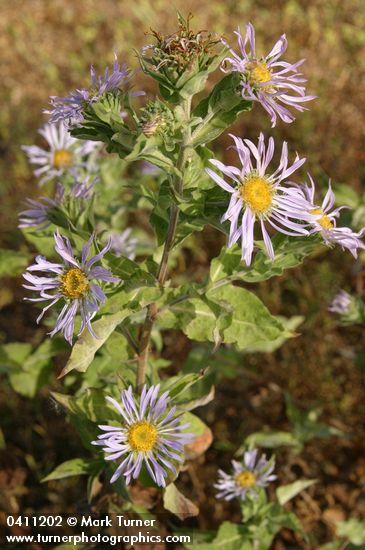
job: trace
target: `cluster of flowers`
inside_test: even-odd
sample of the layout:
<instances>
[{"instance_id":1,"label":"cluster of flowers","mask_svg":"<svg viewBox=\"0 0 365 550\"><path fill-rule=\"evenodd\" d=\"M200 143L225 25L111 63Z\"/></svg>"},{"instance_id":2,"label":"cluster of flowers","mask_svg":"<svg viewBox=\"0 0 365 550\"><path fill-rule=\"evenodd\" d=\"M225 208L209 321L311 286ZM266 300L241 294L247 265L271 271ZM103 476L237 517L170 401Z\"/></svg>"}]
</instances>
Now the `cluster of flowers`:
<instances>
[{"instance_id":1,"label":"cluster of flowers","mask_svg":"<svg viewBox=\"0 0 365 550\"><path fill-rule=\"evenodd\" d=\"M139 398L133 395L132 386L121 392L121 403L108 395L107 400L112 404L121 416L121 425L100 425L101 433L93 444L101 447L106 454L106 461L121 460L110 481L115 482L122 474L127 485L134 479L138 478L144 466L157 486L165 487L167 478L177 475L177 467L183 460L184 445L191 443L195 437L187 431L191 423L182 423L182 414L176 413L176 406L171 406L168 391L159 396L160 385L148 387L145 385ZM258 450L254 449L244 453L242 462L232 461L233 472L229 475L221 470L217 471L219 476L215 487L218 491L217 497L229 500L237 497L244 500L248 493L254 493L276 479L273 473L275 463L273 458L268 461L264 455L258 459Z\"/></svg>"},{"instance_id":2,"label":"cluster of flowers","mask_svg":"<svg viewBox=\"0 0 365 550\"><path fill-rule=\"evenodd\" d=\"M228 208L221 221L229 220L230 224L228 247L232 246L241 238L242 256L247 265L251 264L254 247L254 231L255 221L259 222L268 256L274 260L275 255L271 239L265 224L284 234L294 236L307 236L320 232L326 245L339 244L343 249L347 248L356 259L358 248L364 249L365 245L361 240L364 229L357 233L346 227L336 227L341 208L334 208L335 197L329 181L329 187L321 206L315 201L315 187L313 179L309 176L310 184L298 185L287 180L307 159L296 157L294 163L288 166L288 150L286 142L283 143L279 167L274 171L269 171L268 166L273 157L275 146L273 138L270 138L266 148L262 132L256 145L248 139L242 139L232 135L242 168L226 165L215 159L210 159L211 163L234 183L229 184L218 174L208 167L205 172L222 188L232 195ZM239 218L243 212L241 223Z\"/></svg>"},{"instance_id":3,"label":"cluster of flowers","mask_svg":"<svg viewBox=\"0 0 365 550\"><path fill-rule=\"evenodd\" d=\"M275 254L268 227L287 235L304 236L320 233L327 245L337 244L349 250L356 258L358 248L365 248L361 238L363 230L355 234L350 228L336 226L341 208L334 208L335 197L330 184L322 204L316 203L314 181L300 186L288 179L306 161L296 156L293 164L289 165L287 143L283 144L278 169L269 170L275 147L273 137L266 143L262 133L256 146L252 141L232 136L242 167L228 166L213 158L210 163L232 182L228 183L218 173L207 167L207 174L232 197L222 221L230 221L228 246L232 246L241 239L243 260L250 266L253 254L255 221L259 222L268 256L274 260ZM175 407L171 407L168 391L159 396L160 386L145 386L139 399L134 396L131 388L122 392L121 403L108 397L122 417L121 425L101 425L102 434L92 443L103 447L107 460L121 460L111 480L115 481L122 473L127 484L145 468L158 486L165 486L170 473L176 476L178 464L183 461L183 448L192 438ZM90 322L107 298L100 284L118 284L120 279L98 264L112 246L119 255L127 248L128 232L110 239L106 246L98 251L93 234L83 247L80 260L75 257L70 241L57 231L54 235L56 252L61 258L61 263L53 263L39 255L24 275L26 288L39 294L32 302L49 302L38 318L38 323L46 311L60 301L65 302L50 336L60 331L71 345L77 313L81 316L80 333L85 327L96 337ZM129 83L133 74L115 58L114 64L99 77L91 67L91 89L76 89L67 97L51 97L50 123L39 131L49 144L49 151L36 146L24 147L31 163L38 166L34 174L40 178L40 185L66 174L75 179L69 192L74 199L88 200L92 195L96 181L81 178L80 171L94 172L89 158L99 145L89 141L79 142L69 135L68 128L82 125L86 109L107 94L117 92ZM240 93L243 99L260 103L270 116L273 127L279 118L288 124L295 118L287 106L303 112L303 104L315 98L306 94L303 76L298 70L304 60L293 64L279 60L287 48L286 36L282 36L267 56L259 57L256 52L254 27L248 24L245 38L237 31L239 55L223 41L230 53L220 65L223 72L238 72L241 78ZM219 470L218 498L241 498L274 480L274 462L258 456L257 450L245 452L242 463L234 461L232 475ZM50 210L60 207L66 190L58 184L55 199L28 200L28 209L20 214L20 228L44 228L49 225ZM150 136L151 127L144 125L145 136ZM90 256L93 245L97 252ZM129 255L134 253L129 243ZM138 96L144 92L131 92Z\"/></svg>"}]
</instances>

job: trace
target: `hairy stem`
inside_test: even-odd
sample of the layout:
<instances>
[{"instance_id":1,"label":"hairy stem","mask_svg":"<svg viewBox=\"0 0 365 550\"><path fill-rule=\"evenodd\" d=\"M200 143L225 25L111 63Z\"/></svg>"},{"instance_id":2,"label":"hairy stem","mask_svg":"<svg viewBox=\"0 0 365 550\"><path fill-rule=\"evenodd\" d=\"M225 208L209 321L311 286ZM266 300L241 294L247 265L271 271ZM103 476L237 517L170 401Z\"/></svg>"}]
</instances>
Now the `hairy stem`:
<instances>
[{"instance_id":1,"label":"hairy stem","mask_svg":"<svg viewBox=\"0 0 365 550\"><path fill-rule=\"evenodd\" d=\"M137 381L136 379L137 391L140 393L145 382L145 377L149 354L152 329L158 312L157 303L153 303L148 306L145 320L142 327L139 346L137 373ZM174 203L171 208L168 228L162 256L157 275L157 281L162 287L165 283L168 271L168 262L175 238L179 215L179 208ZM184 133L178 160L177 165L178 172L182 173L188 156L191 138L191 132L188 126ZM190 118L191 106L191 97L184 102L185 118L187 126ZM183 181L181 177L175 177L173 181L174 190L182 194Z\"/></svg>"}]
</instances>

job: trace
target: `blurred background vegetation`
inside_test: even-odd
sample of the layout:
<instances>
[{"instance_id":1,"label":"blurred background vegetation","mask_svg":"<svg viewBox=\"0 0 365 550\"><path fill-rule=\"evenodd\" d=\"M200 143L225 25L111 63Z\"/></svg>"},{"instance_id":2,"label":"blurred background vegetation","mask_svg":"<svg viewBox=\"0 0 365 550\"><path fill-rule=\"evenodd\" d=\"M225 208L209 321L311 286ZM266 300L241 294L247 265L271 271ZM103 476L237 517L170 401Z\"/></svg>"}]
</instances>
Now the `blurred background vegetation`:
<instances>
[{"instance_id":1,"label":"blurred background vegetation","mask_svg":"<svg viewBox=\"0 0 365 550\"><path fill-rule=\"evenodd\" d=\"M365 12L363 0L194 0L133 0L1 0L0 49L2 75L0 121L0 248L24 248L24 240L17 228L17 214L25 197L39 194L31 168L20 148L21 144L40 143L35 131L46 120L41 110L47 106L49 95L63 95L71 90L88 84L90 63L99 69L111 63L114 51L133 68L138 65L134 51L150 41L149 28L168 33L176 28L175 10L194 13L193 27L217 32L233 42L233 30L251 21L256 29L259 48L266 53L283 32L289 40L288 61L306 58L303 70L308 79L308 91L318 96L291 126L280 123L273 131L264 111L256 106L234 130L241 136L256 138L260 130L290 144L291 149L308 158L306 168L318 179L348 184L362 197L365 183ZM365 513L365 496L360 492L365 483L364 422L365 403L364 380L365 355L361 342L363 335L360 327L340 329L327 311L327 304L340 287L363 294L365 272L362 260L354 263L350 254L336 250L321 254L280 278L258 285L256 290L275 315L304 315L305 320L298 329L301 334L273 353L246 356L240 384L230 380L228 367L219 386L216 399L203 414L215 433L216 443L194 467L190 483L201 505L199 527L212 528L224 518L234 518L234 508L215 502L211 482L219 465L226 468L231 454L248 434L267 426L273 429L289 429L284 396L288 391L302 411L321 406L322 420L346 434L335 439L309 441L300 456L289 449L279 454L278 476L283 484L302 476L321 480L293 504L311 538L308 544L283 531L273 548L315 548L334 537L336 521L353 516L361 518ZM84 488L79 481L40 485L38 480L80 446L73 432L49 405L49 387L43 388L39 399L32 402L15 394L4 381L0 394L0 405L6 444L0 463L0 505L8 512L31 510L65 512L83 499ZM32 316L22 303L23 291L18 280L0 279L0 342L40 340ZM165 339L164 356L178 363L188 355L188 342L172 333ZM195 240L195 260L207 265L215 237L207 230ZM137 78L136 89L146 89L146 81L140 73ZM223 152L228 143L227 135L215 146ZM50 388L62 389L62 384L53 380ZM191 261L191 252L186 252L186 265Z\"/></svg>"}]
</instances>

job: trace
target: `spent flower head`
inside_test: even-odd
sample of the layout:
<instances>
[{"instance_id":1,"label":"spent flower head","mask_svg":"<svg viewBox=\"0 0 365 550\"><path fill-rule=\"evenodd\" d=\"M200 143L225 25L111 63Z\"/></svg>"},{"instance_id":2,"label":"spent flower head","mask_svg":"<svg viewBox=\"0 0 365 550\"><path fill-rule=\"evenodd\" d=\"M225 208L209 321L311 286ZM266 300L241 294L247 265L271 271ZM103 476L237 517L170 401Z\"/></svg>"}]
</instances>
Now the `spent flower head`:
<instances>
[{"instance_id":1,"label":"spent flower head","mask_svg":"<svg viewBox=\"0 0 365 550\"><path fill-rule=\"evenodd\" d=\"M303 195L312 205L310 211L313 217L310 232L311 234L320 233L326 245L331 246L338 244L344 249L348 249L356 259L359 249L365 249L365 244L361 239L364 233L365 228L358 232L353 232L351 228L347 227L337 227L337 221L341 210L349 207L343 206L334 209L335 199L335 195L332 189L330 180L327 192L321 205L317 204L315 198L315 183L309 174L310 185L301 186L300 188Z\"/></svg>"},{"instance_id":2,"label":"spent flower head","mask_svg":"<svg viewBox=\"0 0 365 550\"><path fill-rule=\"evenodd\" d=\"M155 44L149 44L142 49L141 56L155 72L160 72L169 78L171 82L178 81L179 77L187 70L191 70L193 66L198 66L200 70L206 69L215 57L215 46L220 43L220 39L213 36L205 30L194 31L190 28L191 14L185 19L178 13L178 30L170 35L163 35L159 32L151 30L151 33L155 40Z\"/></svg>"},{"instance_id":3,"label":"spent flower head","mask_svg":"<svg viewBox=\"0 0 365 550\"><path fill-rule=\"evenodd\" d=\"M43 309L37 320L38 324L46 311L60 301L64 302L63 308L59 314L54 329L48 334L52 336L61 330L65 338L72 346L75 319L78 312L81 316L81 326L79 334L87 327L92 335L97 339L90 322L97 312L101 304L105 302L106 297L102 289L96 282L101 281L109 283L117 283L121 279L113 276L109 270L95 264L101 260L110 247L110 242L97 254L88 259L94 239L94 234L83 247L80 261L75 258L69 239L60 235L58 231L54 234L55 244L55 250L61 258L62 263L54 263L41 256L37 256L34 264L28 267L23 277L27 282L24 287L39 294L39 298L26 298L33 302L51 302ZM40 273L43 275L37 275L33 273Z\"/></svg>"},{"instance_id":4,"label":"spent flower head","mask_svg":"<svg viewBox=\"0 0 365 550\"><path fill-rule=\"evenodd\" d=\"M233 246L240 238L242 246L242 258L250 266L254 247L254 231L255 221L259 223L267 252L270 258L274 259L275 255L270 236L266 228L266 224L286 235L302 236L309 234L304 222L311 221L314 217L309 213L310 204L301 191L292 185L286 185L284 181L306 161L297 155L293 164L288 166L288 150L286 142L283 143L280 164L274 172L267 169L273 157L275 147L273 137L269 139L267 147L265 145L264 136L261 132L257 146L248 139L243 140L235 136L231 135L235 143L235 149L239 156L242 167L228 166L215 159L210 159L211 163L225 175L233 181L233 185L228 184L220 175L208 168L206 172L220 187L231 194L231 199L227 210L222 218L222 222L229 220L230 228L228 246Z\"/></svg>"},{"instance_id":5,"label":"spent flower head","mask_svg":"<svg viewBox=\"0 0 365 550\"><path fill-rule=\"evenodd\" d=\"M96 142L90 141L81 141L72 137L63 122L56 124L46 124L38 131L47 142L49 148L45 149L35 145L29 146L21 146L26 153L31 164L38 165L34 172L35 177L40 177L39 186L52 179L60 177L65 173L69 173L74 177L78 177L82 168L90 168L87 162L87 157L100 145Z\"/></svg>"},{"instance_id":6,"label":"spent flower head","mask_svg":"<svg viewBox=\"0 0 365 550\"><path fill-rule=\"evenodd\" d=\"M242 463L232 459L232 472L229 474L220 469L218 472L218 480L214 487L218 490L217 497L228 501L238 497L243 501L246 497L247 493L255 493L259 488L266 487L270 482L275 480L277 476L273 474L275 463L273 456L269 461L264 454L258 460L258 450L254 449L244 453Z\"/></svg>"},{"instance_id":7,"label":"spent flower head","mask_svg":"<svg viewBox=\"0 0 365 550\"><path fill-rule=\"evenodd\" d=\"M269 114L273 128L276 124L278 115L286 124L292 122L295 118L286 106L292 107L301 112L307 109L301 103L315 99L315 96L307 95L303 84L307 81L298 70L304 59L292 64L278 59L286 52L288 44L285 34L278 40L267 56L259 57L256 51L255 31L253 26L250 22L246 27L246 34L244 39L239 28L235 33L237 35L240 55L230 48L230 55L223 60L221 67L223 72L239 72L242 77L241 84L242 88L241 92L243 99L259 102ZM224 40L225 46L229 46Z\"/></svg>"},{"instance_id":8,"label":"spent flower head","mask_svg":"<svg viewBox=\"0 0 365 550\"><path fill-rule=\"evenodd\" d=\"M127 485L133 479L137 479L144 464L154 482L161 487L166 486L166 479L170 473L177 476L177 464L184 461L184 444L189 443L194 435L183 431L191 424L181 424L181 415L176 414L176 407L170 405L170 399L168 391L159 396L160 385L148 387L144 385L140 398L133 394L132 386L122 391L120 403L111 397L107 397L121 415L121 426L102 425L98 426L104 433L100 434L97 440L92 443L103 447L104 452L109 454L104 459L114 461L122 459L110 481L115 482L123 473Z\"/></svg>"},{"instance_id":9,"label":"spent flower head","mask_svg":"<svg viewBox=\"0 0 365 550\"><path fill-rule=\"evenodd\" d=\"M139 120L139 126L143 134L148 137L159 135L167 138L172 137L174 133L175 123L173 114L169 108L162 102L158 100L149 102L141 111L141 114Z\"/></svg>"}]
</instances>

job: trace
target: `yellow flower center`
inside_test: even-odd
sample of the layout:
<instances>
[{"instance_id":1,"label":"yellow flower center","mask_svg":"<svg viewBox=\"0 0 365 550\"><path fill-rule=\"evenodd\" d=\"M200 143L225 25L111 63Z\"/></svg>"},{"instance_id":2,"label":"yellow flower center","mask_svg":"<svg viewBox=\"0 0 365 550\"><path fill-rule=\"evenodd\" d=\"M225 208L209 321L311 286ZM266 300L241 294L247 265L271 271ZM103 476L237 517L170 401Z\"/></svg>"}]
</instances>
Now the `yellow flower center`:
<instances>
[{"instance_id":1,"label":"yellow flower center","mask_svg":"<svg viewBox=\"0 0 365 550\"><path fill-rule=\"evenodd\" d=\"M272 72L268 67L266 63L262 62L263 63L255 62L250 62L247 66L249 73L249 80L251 85L255 86L259 85L262 90L268 91L274 87L271 86L262 86L260 85L264 84L272 79Z\"/></svg>"},{"instance_id":2,"label":"yellow flower center","mask_svg":"<svg viewBox=\"0 0 365 550\"><path fill-rule=\"evenodd\" d=\"M53 166L57 169L65 169L71 167L73 162L73 155L71 151L64 149L54 150L53 161Z\"/></svg>"},{"instance_id":3,"label":"yellow flower center","mask_svg":"<svg viewBox=\"0 0 365 550\"><path fill-rule=\"evenodd\" d=\"M243 471L243 472L237 475L235 479L238 484L243 488L249 489L250 488L254 487L256 484L256 480L257 480L256 476L253 472L247 471Z\"/></svg>"},{"instance_id":4,"label":"yellow flower center","mask_svg":"<svg viewBox=\"0 0 365 550\"><path fill-rule=\"evenodd\" d=\"M141 421L134 424L129 428L128 433L128 442L134 451L145 452L151 451L154 447L156 443L158 434L156 427L148 421Z\"/></svg>"},{"instance_id":5,"label":"yellow flower center","mask_svg":"<svg viewBox=\"0 0 365 550\"><path fill-rule=\"evenodd\" d=\"M75 299L79 298L87 294L89 290L89 282L87 277L81 269L77 268L71 268L65 273L61 277L61 282L62 284L61 288L63 295L68 298Z\"/></svg>"},{"instance_id":6,"label":"yellow flower center","mask_svg":"<svg viewBox=\"0 0 365 550\"><path fill-rule=\"evenodd\" d=\"M329 230L333 228L334 226L329 216L323 213L323 211L321 208L317 208L312 210L309 212L315 215L321 215L322 217L318 220L317 221L325 230Z\"/></svg>"},{"instance_id":7,"label":"yellow flower center","mask_svg":"<svg viewBox=\"0 0 365 550\"><path fill-rule=\"evenodd\" d=\"M248 177L248 179L244 180L240 188L240 194L244 202L247 204L254 214L263 214L269 210L272 204L273 194L273 190L269 181L260 176L253 175Z\"/></svg>"}]
</instances>

